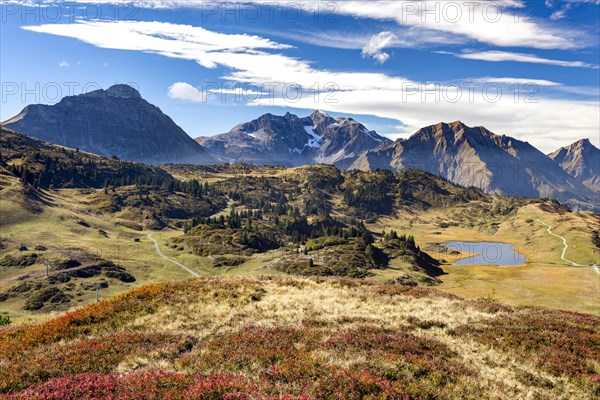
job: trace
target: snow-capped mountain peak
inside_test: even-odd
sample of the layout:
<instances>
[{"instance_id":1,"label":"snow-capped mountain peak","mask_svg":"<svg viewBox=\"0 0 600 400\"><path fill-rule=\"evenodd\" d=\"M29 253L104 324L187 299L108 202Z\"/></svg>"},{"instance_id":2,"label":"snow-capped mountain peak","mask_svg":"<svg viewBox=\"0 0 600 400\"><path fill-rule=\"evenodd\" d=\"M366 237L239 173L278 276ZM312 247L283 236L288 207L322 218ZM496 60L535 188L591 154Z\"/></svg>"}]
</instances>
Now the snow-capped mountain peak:
<instances>
[{"instance_id":1,"label":"snow-capped mountain peak","mask_svg":"<svg viewBox=\"0 0 600 400\"><path fill-rule=\"evenodd\" d=\"M377 134L351 118L341 118L335 119L325 112L317 110L307 117L302 118L290 113L280 116L266 114L252 121L238 125L227 133L211 137L202 137L195 139L201 144L208 148L211 153L225 160L266 164L299 165L323 162L344 166L352 163L356 156L366 151L375 150L390 144L390 140Z\"/></svg>"}]
</instances>

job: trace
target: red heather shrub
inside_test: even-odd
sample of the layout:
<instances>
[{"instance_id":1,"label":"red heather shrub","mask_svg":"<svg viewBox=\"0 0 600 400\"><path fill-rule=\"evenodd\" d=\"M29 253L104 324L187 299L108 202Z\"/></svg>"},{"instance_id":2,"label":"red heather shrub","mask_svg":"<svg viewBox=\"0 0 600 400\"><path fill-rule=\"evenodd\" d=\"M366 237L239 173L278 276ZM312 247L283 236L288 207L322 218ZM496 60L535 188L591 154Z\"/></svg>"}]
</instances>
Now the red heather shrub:
<instances>
[{"instance_id":1,"label":"red heather shrub","mask_svg":"<svg viewBox=\"0 0 600 400\"><path fill-rule=\"evenodd\" d=\"M99 374L89 373L78 375L72 375L54 379L30 388L18 394L6 396L6 399L33 399L56 400L134 400L185 399L183 395L189 386L193 382L193 378L183 375L161 372L136 372L122 375L110 374Z\"/></svg>"},{"instance_id":2,"label":"red heather shrub","mask_svg":"<svg viewBox=\"0 0 600 400\"><path fill-rule=\"evenodd\" d=\"M341 351L367 352L371 355L383 358L396 359L399 357L405 358L412 355L431 360L439 358L450 359L456 356L456 353L452 351L445 345L435 340L417 336L399 329L385 329L374 326L363 325L358 327L343 331L332 337L326 343L327 347Z\"/></svg>"},{"instance_id":3,"label":"red heather shrub","mask_svg":"<svg viewBox=\"0 0 600 400\"><path fill-rule=\"evenodd\" d=\"M122 333L64 344L43 346L34 350L25 351L18 356L2 361L0 372L0 393L24 389L32 385L52 378L89 372L112 372L116 366L131 354L144 354L155 349L159 349L163 352L174 354L188 350L190 343L186 338L177 335L157 334Z\"/></svg>"},{"instance_id":4,"label":"red heather shrub","mask_svg":"<svg viewBox=\"0 0 600 400\"><path fill-rule=\"evenodd\" d=\"M99 303L85 306L75 311L39 324L24 325L10 331L0 333L0 354L8 354L14 352L19 352L39 345L72 339L79 336L83 336L102 329L98 328L117 329L125 320L133 318L143 313L150 313L155 309L149 293L156 290L157 285L150 285L116 297L116 298Z\"/></svg>"},{"instance_id":5,"label":"red heather shrub","mask_svg":"<svg viewBox=\"0 0 600 400\"><path fill-rule=\"evenodd\" d=\"M313 331L282 327L261 327L251 326L231 334L219 335L209 340L202 348L202 354L198 356L191 354L182 359L182 365L192 367L202 372L218 369L229 372L236 372L240 371L255 372L256 368L267 368L274 364L278 364L287 359L297 360L302 357L295 344L300 342L305 343L312 341Z\"/></svg>"},{"instance_id":6,"label":"red heather shrub","mask_svg":"<svg viewBox=\"0 0 600 400\"><path fill-rule=\"evenodd\" d=\"M219 282L206 279L146 285L97 304L91 304L61 316L39 324L24 325L0 331L0 357L8 353L18 353L26 349L41 345L75 338L93 333L118 331L123 324L140 316L156 312L160 305L173 301L185 301L185 297L211 296L215 298L236 299L246 291L251 291L251 283L247 283L241 286L235 281L229 282Z\"/></svg>"},{"instance_id":7,"label":"red heather shrub","mask_svg":"<svg viewBox=\"0 0 600 400\"><path fill-rule=\"evenodd\" d=\"M597 367L600 363L600 318L594 316L575 313L534 308L523 308L517 310L511 316L502 316L474 324L464 325L450 331L456 335L467 335L482 343L501 349L512 349L517 351L523 359L532 361L545 370L557 376L564 375L574 378L586 380L600 396L600 372Z\"/></svg>"},{"instance_id":8,"label":"red heather shrub","mask_svg":"<svg viewBox=\"0 0 600 400\"><path fill-rule=\"evenodd\" d=\"M401 286L403 285L390 284L392 285L375 285L372 290L378 295L387 296L408 296L416 298L444 298L452 300L462 300L461 298L455 295L433 289L421 287Z\"/></svg>"},{"instance_id":9,"label":"red heather shrub","mask_svg":"<svg viewBox=\"0 0 600 400\"><path fill-rule=\"evenodd\" d=\"M224 399L228 400L241 399L253 399L262 396L264 399L264 394L261 393L253 382L242 376L218 374L205 377L198 377L185 394L185 398L190 399L217 400Z\"/></svg>"},{"instance_id":10,"label":"red heather shrub","mask_svg":"<svg viewBox=\"0 0 600 400\"><path fill-rule=\"evenodd\" d=\"M315 397L322 399L396 399L400 400L404 399L408 400L409 396L393 386L392 382L364 371L353 371L341 370L319 380L316 390Z\"/></svg>"},{"instance_id":11,"label":"red heather shrub","mask_svg":"<svg viewBox=\"0 0 600 400\"><path fill-rule=\"evenodd\" d=\"M342 331L328 340L326 346L334 350L338 355L346 352L350 354L365 354L367 362L354 366L353 370L367 371L373 374L387 378L394 383L394 388L402 387L402 393L407 393L412 397L438 397L447 385L452 385L464 376L475 376L476 372L469 369L458 359L458 355L443 344L432 339L424 338L396 329L384 329L373 326L360 326L346 331Z\"/></svg>"},{"instance_id":12,"label":"red heather shrub","mask_svg":"<svg viewBox=\"0 0 600 400\"><path fill-rule=\"evenodd\" d=\"M187 354L180 360L183 366L201 373L213 372L247 373L260 378L257 384L276 393L283 393L313 395L318 398L368 398L372 396L384 398L403 398L409 394L418 397L434 396L442 392L445 386L455 382L462 376L474 374L456 359L456 354L435 340L418 337L400 330L387 330L372 326L363 326L332 333L330 329L251 326L240 331L211 338L200 351ZM322 352L351 358L358 354L365 355L365 361L341 374L339 367L331 364L320 356Z\"/></svg>"},{"instance_id":13,"label":"red heather shrub","mask_svg":"<svg viewBox=\"0 0 600 400\"><path fill-rule=\"evenodd\" d=\"M139 371L126 374L99 374L89 373L78 375L72 375L54 379L37 385L19 393L0 397L9 400L121 400L257 400L261 399L278 400L312 400L307 396L269 395L258 387L255 381L242 376L230 375L194 376L172 373Z\"/></svg>"}]
</instances>

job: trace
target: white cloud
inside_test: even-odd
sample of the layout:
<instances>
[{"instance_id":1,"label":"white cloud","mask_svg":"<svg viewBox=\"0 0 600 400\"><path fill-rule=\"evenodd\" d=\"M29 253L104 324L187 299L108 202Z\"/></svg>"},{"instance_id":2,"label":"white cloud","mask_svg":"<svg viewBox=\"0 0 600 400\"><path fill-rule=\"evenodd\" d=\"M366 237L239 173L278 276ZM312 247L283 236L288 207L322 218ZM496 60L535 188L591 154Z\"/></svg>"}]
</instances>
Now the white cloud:
<instances>
[{"instance_id":1,"label":"white cloud","mask_svg":"<svg viewBox=\"0 0 600 400\"><path fill-rule=\"evenodd\" d=\"M527 47L543 49L565 49L581 47L574 37L577 33L566 29L537 22L530 18L526 18L527 12L521 10L526 6L525 2L518 0L499 0L479 2L442 2L435 0L427 0L422 2L406 1L344 1L338 3L339 12L358 17L386 20L393 19L400 25L410 26L439 31L450 34L460 35L471 40L493 45L506 47L510 46Z\"/></svg>"},{"instance_id":2,"label":"white cloud","mask_svg":"<svg viewBox=\"0 0 600 400\"><path fill-rule=\"evenodd\" d=\"M403 77L371 72L355 72L314 68L309 61L265 51L285 49L289 47L257 36L223 34L191 26L152 22L104 22L96 21L76 24L52 24L30 27L26 29L74 38L105 48L151 52L178 59L194 60L206 68L223 67L227 72L223 79L239 84L248 83L265 85L276 82L274 96L261 96L249 103L257 105L323 109L334 112L371 115L401 121L407 135L421 127L440 121L462 120L470 125L484 125L496 132L528 140L545 151L590 135L600 129L597 116L599 111L597 101L569 100L554 99L537 94L533 103L523 103L529 98L523 95L517 103L512 92L506 92L496 101L492 101L478 89L473 97L467 90L436 86L434 82L415 82ZM169 87L169 97L202 102L202 93L187 82L178 82ZM281 88L287 83L299 85L304 94L297 100L282 95ZM329 93L322 93L316 100L313 89L317 83L322 91L327 83L334 83L340 89ZM537 80L547 86L553 84L549 81ZM518 78L494 78L502 80ZM556 140L562 136L564 141Z\"/></svg>"},{"instance_id":3,"label":"white cloud","mask_svg":"<svg viewBox=\"0 0 600 400\"><path fill-rule=\"evenodd\" d=\"M397 40L397 36L393 33L388 31L384 31L372 36L369 42L362 50L362 57L371 57L375 59L379 64L383 64L389 59L390 55L388 53L381 51L385 48L390 46L393 41Z\"/></svg>"},{"instance_id":4,"label":"white cloud","mask_svg":"<svg viewBox=\"0 0 600 400\"><path fill-rule=\"evenodd\" d=\"M412 0L383 0L377 1L348 0L331 3L335 8L334 14L384 21L394 21L398 26L411 27L420 31L437 31L447 35L459 36L465 39L497 46L510 47L528 47L540 49L568 49L586 47L589 43L590 33L572 28L558 26L539 19L529 18L528 4L526 0L449 1L429 0L416 1ZM157 8L203 8L208 3L212 8L220 4L212 0L198 0L194 1L184 0L139 0L135 2L136 7ZM280 5L303 9L306 14L314 13L315 2L309 1L276 3L271 0L228 0L228 4L232 3ZM118 4L117 0L74 0L74 2L98 4ZM598 0L569 0L570 3L587 3L598 4ZM27 0L14 0L18 3Z\"/></svg>"},{"instance_id":5,"label":"white cloud","mask_svg":"<svg viewBox=\"0 0 600 400\"><path fill-rule=\"evenodd\" d=\"M167 94L170 98L180 100L190 101L200 103L220 102L225 103L228 99L234 102L249 101L253 101L261 97L269 96L268 92L257 91L247 87L240 87L230 89L222 88L214 88L209 85L201 90L186 82L176 82L169 87Z\"/></svg>"},{"instance_id":6,"label":"white cloud","mask_svg":"<svg viewBox=\"0 0 600 400\"><path fill-rule=\"evenodd\" d=\"M582 4L591 4L600 5L600 0L565 0L565 4L558 10L552 13L550 17L551 20L560 20L566 18L569 11L575 7Z\"/></svg>"},{"instance_id":7,"label":"white cloud","mask_svg":"<svg viewBox=\"0 0 600 400\"><path fill-rule=\"evenodd\" d=\"M265 38L243 34L227 35L188 25L182 25L159 22L138 22L120 21L116 22L98 21L80 21L70 24L49 24L23 27L23 29L41 33L45 33L75 38L99 47L126 50L135 50L156 53L170 57L186 59L193 59L206 68L215 68L219 62L219 54L248 54L254 52L258 49L286 49L292 46L277 43Z\"/></svg>"},{"instance_id":8,"label":"white cloud","mask_svg":"<svg viewBox=\"0 0 600 400\"><path fill-rule=\"evenodd\" d=\"M572 9L572 4L574 3L567 3L562 7L558 10L552 13L550 17L551 20L558 20L566 18L567 16L568 11Z\"/></svg>"},{"instance_id":9,"label":"white cloud","mask_svg":"<svg viewBox=\"0 0 600 400\"><path fill-rule=\"evenodd\" d=\"M482 52L475 52L471 53L453 54L457 57L465 59L480 60L494 62L512 61L516 62L533 63L561 66L564 67L577 67L598 69L598 66L578 61L568 61L548 59L531 54L507 52L503 51L486 51Z\"/></svg>"},{"instance_id":10,"label":"white cloud","mask_svg":"<svg viewBox=\"0 0 600 400\"><path fill-rule=\"evenodd\" d=\"M65 68L69 68L70 66L70 64L65 60L61 61L58 65L60 66L58 67Z\"/></svg>"},{"instance_id":11,"label":"white cloud","mask_svg":"<svg viewBox=\"0 0 600 400\"><path fill-rule=\"evenodd\" d=\"M515 78L505 77L485 77L483 78L477 78L473 80L475 81L485 83L497 83L511 85L526 85L549 86L561 86L561 84L553 81L538 79Z\"/></svg>"},{"instance_id":12,"label":"white cloud","mask_svg":"<svg viewBox=\"0 0 600 400\"><path fill-rule=\"evenodd\" d=\"M341 49L356 50L362 50L365 46L376 34L368 32L362 33L350 32L343 30L287 30L257 30L256 32L299 42L306 43L316 46ZM464 39L456 35L446 34L431 30L419 29L412 27L400 27L394 30L395 39L388 44L388 48L421 48L433 45L437 46L442 45L455 45L462 44Z\"/></svg>"},{"instance_id":13,"label":"white cloud","mask_svg":"<svg viewBox=\"0 0 600 400\"><path fill-rule=\"evenodd\" d=\"M169 87L168 92L168 97L175 99L186 100L196 102L203 102L206 100L200 91L190 84L183 82L176 82Z\"/></svg>"}]
</instances>

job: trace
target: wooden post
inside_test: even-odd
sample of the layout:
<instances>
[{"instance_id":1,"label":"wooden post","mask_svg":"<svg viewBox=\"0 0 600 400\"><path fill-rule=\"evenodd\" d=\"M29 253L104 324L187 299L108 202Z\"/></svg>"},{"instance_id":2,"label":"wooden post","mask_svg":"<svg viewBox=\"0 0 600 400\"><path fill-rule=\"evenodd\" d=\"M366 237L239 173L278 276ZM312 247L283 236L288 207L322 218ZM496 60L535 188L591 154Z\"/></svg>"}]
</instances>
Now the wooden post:
<instances>
[{"instance_id":1,"label":"wooden post","mask_svg":"<svg viewBox=\"0 0 600 400\"><path fill-rule=\"evenodd\" d=\"M100 284L95 285L94 287L96 290L96 302L99 302L99 290L102 288Z\"/></svg>"}]
</instances>

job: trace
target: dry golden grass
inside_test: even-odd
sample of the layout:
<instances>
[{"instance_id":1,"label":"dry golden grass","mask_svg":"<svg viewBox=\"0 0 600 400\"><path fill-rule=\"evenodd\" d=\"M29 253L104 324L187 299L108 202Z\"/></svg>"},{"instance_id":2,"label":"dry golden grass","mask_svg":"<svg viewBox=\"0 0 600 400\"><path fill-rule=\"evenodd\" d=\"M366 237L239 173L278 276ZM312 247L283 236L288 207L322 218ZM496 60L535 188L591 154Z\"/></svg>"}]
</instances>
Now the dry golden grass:
<instances>
[{"instance_id":1,"label":"dry golden grass","mask_svg":"<svg viewBox=\"0 0 600 400\"><path fill-rule=\"evenodd\" d=\"M416 343L414 337L422 338L421 350L440 345L438 363L465 368L451 383L432 382L432 390L441 390L450 398L569 399L593 399L592 387L567 374L550 372L541 361L547 355L534 346L526 349L534 355L526 356L518 343L512 344L501 330L482 340L468 334L471 326L496 326L500 321L525 317L541 325L527 333L535 338L554 324L572 319L577 333L587 340L600 332L586 332L582 324L586 317L591 326L594 318L573 314L540 314L549 319L549 326L536 310L516 310L487 301L467 301L435 291L371 283L367 281L331 279L221 277L147 287L99 306L109 313L119 312L106 321L100 313L90 310L73 314L82 321L68 325L87 332L86 341L109 334L158 335L165 338L190 338L194 344L179 354L159 347L143 352L132 352L115 364L112 371L122 373L134 371L167 371L180 374L211 373L238 373L251 378L255 373L268 374L265 362L285 368L297 361L298 374L310 374L311 368L343 370L395 371L403 363L389 353L397 343L381 341L384 332L405 332L407 343ZM287 349L261 348L263 340L276 340ZM70 334L58 346L77 344L77 337ZM422 378L406 370L402 379L416 382ZM600 373L596 359L577 361L586 364ZM303 360L287 359L297 351L302 354ZM348 336L348 348L339 338L354 333L361 336ZM279 389L283 393L295 387L292 382ZM98 316L91 319L85 316L86 311ZM228 355L236 359L218 358L219 354ZM12 339L8 335L3 339L6 346ZM426 362L419 357L409 362ZM23 327L24 334L34 327ZM295 374L294 369L285 373ZM380 359L378 351L384 351Z\"/></svg>"},{"instance_id":2,"label":"dry golden grass","mask_svg":"<svg viewBox=\"0 0 600 400\"><path fill-rule=\"evenodd\" d=\"M447 274L440 277L442 284L438 289L473 299L490 295L508 304L515 305L533 305L588 313L600 315L600 277L591 266L595 263L600 264L600 255L591 240L592 230L598 228L599 216L591 213L571 213L559 214L542 210L536 203L521 208L515 213L505 217L475 218L471 222L473 226L466 225L469 216L467 210L460 206L454 209L434 210L417 214L400 214L392 218L386 216L368 227L374 231L395 229L400 232L414 235L419 245L424 247L429 243L443 243L449 241L482 241L501 242L515 245L515 249L529 260L524 266L510 267L453 265L453 260L469 255L463 254L459 256L439 255L446 263L442 267ZM569 246L565 257L587 267L574 267L560 258L564 246L561 239L548 234L547 227L539 223L537 218L554 227L553 232L565 237ZM465 218L459 225L442 228L437 225L440 221L455 222L451 215ZM496 222L496 229L489 231L490 224Z\"/></svg>"},{"instance_id":3,"label":"dry golden grass","mask_svg":"<svg viewBox=\"0 0 600 400\"><path fill-rule=\"evenodd\" d=\"M550 266L535 264L528 264L520 267L470 266L461 265L445 266L444 269L448 274L441 277L443 284L438 288L444 291L468 298L478 298L490 295L498 300L511 305L532 305L600 315L600 276L590 268L582 268L562 266Z\"/></svg>"},{"instance_id":4,"label":"dry golden grass","mask_svg":"<svg viewBox=\"0 0 600 400\"><path fill-rule=\"evenodd\" d=\"M440 341L461 355L462 360L479 372L478 383L488 387L490 398L494 397L495 391L509 391L508 395L512 398L586 398L587 394L582 392L566 380L554 378L525 361L518 359L515 353L501 352L464 337L458 337L448 334L448 330L458 326L495 318L502 318L502 313L489 313L466 303L462 300L438 296L418 298L411 296L388 296L384 294L374 294L369 285L347 286L331 280L289 279L260 280L244 278L229 278L241 292L251 292L260 286L260 301L237 304L218 301L218 297L202 296L197 301L175 302L163 305L159 313L142 316L133 321L124 329L135 331L153 331L194 335L201 341L216 334L230 333L242 330L246 326L273 326L282 325L301 328L306 321L333 329L348 329L366 324L388 329L406 327L416 320L424 323L431 322L445 328L416 329L418 335ZM521 371L555 382L558 390L542 389L525 385L514 376ZM345 367L362 363L361 355L354 358L339 358L335 353L321 354L330 364ZM127 361L128 365L143 365L146 360ZM167 367L163 360L154 360L151 365ZM168 365L169 370L179 371L177 365Z\"/></svg>"}]
</instances>

